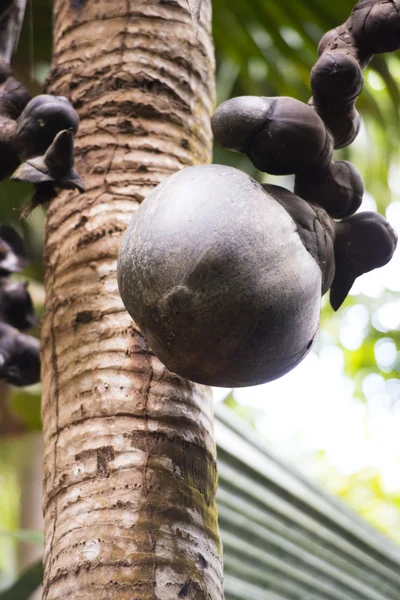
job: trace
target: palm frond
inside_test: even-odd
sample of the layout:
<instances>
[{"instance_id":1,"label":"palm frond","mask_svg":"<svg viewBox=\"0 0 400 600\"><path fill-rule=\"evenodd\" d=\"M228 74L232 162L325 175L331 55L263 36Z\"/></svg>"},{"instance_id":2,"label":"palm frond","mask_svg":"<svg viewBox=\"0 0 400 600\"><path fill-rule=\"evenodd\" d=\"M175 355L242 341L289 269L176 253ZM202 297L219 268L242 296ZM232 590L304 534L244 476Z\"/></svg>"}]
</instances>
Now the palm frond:
<instances>
[{"instance_id":1,"label":"palm frond","mask_svg":"<svg viewBox=\"0 0 400 600\"><path fill-rule=\"evenodd\" d=\"M8 62L10 62L18 42L24 16L26 5L26 0L2 0L0 11L0 56Z\"/></svg>"}]
</instances>

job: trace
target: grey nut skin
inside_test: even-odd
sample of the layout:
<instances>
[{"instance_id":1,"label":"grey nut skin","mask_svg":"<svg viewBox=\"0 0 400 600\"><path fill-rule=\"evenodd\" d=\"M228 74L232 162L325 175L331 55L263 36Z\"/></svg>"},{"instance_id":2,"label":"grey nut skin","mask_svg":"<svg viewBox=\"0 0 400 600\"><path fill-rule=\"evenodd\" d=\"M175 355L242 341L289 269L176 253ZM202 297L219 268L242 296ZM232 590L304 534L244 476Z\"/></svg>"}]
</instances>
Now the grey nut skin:
<instances>
[{"instance_id":1,"label":"grey nut skin","mask_svg":"<svg viewBox=\"0 0 400 600\"><path fill-rule=\"evenodd\" d=\"M271 110L273 99L253 96L244 96L231 99L221 104L216 110L212 117L212 130L217 142L224 148L234 151L243 153L247 153L251 144L252 137L268 125L268 115Z\"/></svg>"},{"instance_id":2,"label":"grey nut skin","mask_svg":"<svg viewBox=\"0 0 400 600\"><path fill-rule=\"evenodd\" d=\"M216 165L189 167L173 175L157 187L141 205L132 220L123 239L118 260L118 281L121 297L129 313L143 331L154 353L172 371L183 377L204 384L229 387L251 386L274 380L294 368L308 354L318 330L322 281L321 268L302 241L293 218L275 198L251 177L233 168Z\"/></svg>"}]
</instances>

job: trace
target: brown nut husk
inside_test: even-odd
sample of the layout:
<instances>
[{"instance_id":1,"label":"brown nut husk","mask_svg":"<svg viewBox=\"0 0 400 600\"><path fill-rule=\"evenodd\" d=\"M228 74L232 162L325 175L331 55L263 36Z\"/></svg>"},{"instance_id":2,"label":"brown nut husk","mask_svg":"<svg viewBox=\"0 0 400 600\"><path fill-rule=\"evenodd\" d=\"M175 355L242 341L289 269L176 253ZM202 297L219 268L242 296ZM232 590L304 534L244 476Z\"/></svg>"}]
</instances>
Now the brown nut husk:
<instances>
[{"instance_id":1,"label":"brown nut husk","mask_svg":"<svg viewBox=\"0 0 400 600\"><path fill-rule=\"evenodd\" d=\"M28 283L11 281L7 278L0 278L0 322L4 322L21 331L27 330L37 325L38 321L34 309L32 300L28 290Z\"/></svg>"},{"instance_id":2,"label":"brown nut husk","mask_svg":"<svg viewBox=\"0 0 400 600\"><path fill-rule=\"evenodd\" d=\"M257 168L267 173L281 175L296 173L315 164L324 164L330 158L333 146L324 124L320 118L310 106L295 99L287 97L268 98L238 97L227 101L218 107L212 118L212 129L216 140L222 147L247 154L250 159Z\"/></svg>"},{"instance_id":3,"label":"brown nut husk","mask_svg":"<svg viewBox=\"0 0 400 600\"><path fill-rule=\"evenodd\" d=\"M330 300L333 309L338 310L347 296L356 278L367 272L385 265L390 261L395 251L398 239L396 234L384 217L378 213L366 211L354 215L335 224L336 235L335 250L336 273L331 287Z\"/></svg>"},{"instance_id":4,"label":"brown nut husk","mask_svg":"<svg viewBox=\"0 0 400 600\"><path fill-rule=\"evenodd\" d=\"M16 329L4 323L0 323L0 379L5 381L11 385L18 386L23 386L32 385L40 381L40 341L32 336L21 333Z\"/></svg>"},{"instance_id":5,"label":"brown nut husk","mask_svg":"<svg viewBox=\"0 0 400 600\"><path fill-rule=\"evenodd\" d=\"M357 61L350 56L339 51L331 51L323 54L314 66L311 72L311 86L314 98L314 103L322 102L331 103L332 111L335 112L337 102L344 103L351 101L359 95L363 89L364 81L362 71Z\"/></svg>"},{"instance_id":6,"label":"brown nut husk","mask_svg":"<svg viewBox=\"0 0 400 600\"><path fill-rule=\"evenodd\" d=\"M12 77L9 77L0 90L0 115L15 120L19 117L24 109L31 100L31 96L29 92L22 83L21 83Z\"/></svg>"},{"instance_id":7,"label":"brown nut husk","mask_svg":"<svg viewBox=\"0 0 400 600\"><path fill-rule=\"evenodd\" d=\"M354 8L351 15L350 19L352 27L352 35L361 53L368 54L376 54L396 51L400 49L400 8L397 0L386 1L368 0L360 0Z\"/></svg>"},{"instance_id":8,"label":"brown nut husk","mask_svg":"<svg viewBox=\"0 0 400 600\"><path fill-rule=\"evenodd\" d=\"M0 167L0 181L10 176L20 163L18 152L14 142L15 138L16 122L8 117L0 117L0 154L1 158Z\"/></svg>"},{"instance_id":9,"label":"brown nut husk","mask_svg":"<svg viewBox=\"0 0 400 600\"><path fill-rule=\"evenodd\" d=\"M325 103L320 99L319 105L315 104L315 98L310 98L309 105L313 107L320 117L329 131L330 131L334 139L334 149L340 149L351 145L356 138L360 130L361 124L361 118L359 113L354 107L354 102L343 104L338 103L334 106L329 103Z\"/></svg>"},{"instance_id":10,"label":"brown nut husk","mask_svg":"<svg viewBox=\"0 0 400 600\"><path fill-rule=\"evenodd\" d=\"M23 162L30 158L44 155L52 143L57 134L61 131L71 129L75 135L79 126L79 117L71 104L67 98L59 96L43 95L39 95L32 99L25 108L17 121L16 136L16 141L21 161Z\"/></svg>"},{"instance_id":11,"label":"brown nut husk","mask_svg":"<svg viewBox=\"0 0 400 600\"><path fill-rule=\"evenodd\" d=\"M189 167L173 175L156 188L142 204L133 218L123 239L118 260L118 282L122 299L129 313L142 329L154 353L169 369L186 378L205 384L228 387L255 385L276 379L294 368L308 353L318 330L321 292L323 281L320 263L315 259L322 236L310 234L306 241L314 247L314 252L308 250L298 230L298 224L277 198L283 196L283 204L290 197L301 214L305 226L311 229L317 214L305 202L280 188L265 189L249 176L233 168L217 165ZM325 248L332 260L333 248L329 243ZM303 213L299 207L302 202L308 209Z\"/></svg>"},{"instance_id":12,"label":"brown nut husk","mask_svg":"<svg viewBox=\"0 0 400 600\"><path fill-rule=\"evenodd\" d=\"M304 246L320 267L322 279L321 290L323 296L330 288L334 278L335 272L334 246L335 240L335 224L325 210L319 206L310 203L297 196L288 190L279 186L268 184L263 184L263 188L276 200L281 204L292 218L296 226L297 232Z\"/></svg>"},{"instance_id":13,"label":"brown nut husk","mask_svg":"<svg viewBox=\"0 0 400 600\"><path fill-rule=\"evenodd\" d=\"M336 161L324 168L318 170L314 169L296 176L294 191L297 195L311 203L320 206L334 219L341 219L349 216L355 213L361 205L364 192L364 185L360 174L356 168L348 161Z\"/></svg>"},{"instance_id":14,"label":"brown nut husk","mask_svg":"<svg viewBox=\"0 0 400 600\"><path fill-rule=\"evenodd\" d=\"M0 171L0 181L6 177L10 176L17 167L20 161L17 146L15 143L16 123L15 119L19 116L31 97L29 93L23 85L12 77L8 76L0 87L0 154L1 158ZM0 62L0 81L1 79L1 60Z\"/></svg>"}]
</instances>

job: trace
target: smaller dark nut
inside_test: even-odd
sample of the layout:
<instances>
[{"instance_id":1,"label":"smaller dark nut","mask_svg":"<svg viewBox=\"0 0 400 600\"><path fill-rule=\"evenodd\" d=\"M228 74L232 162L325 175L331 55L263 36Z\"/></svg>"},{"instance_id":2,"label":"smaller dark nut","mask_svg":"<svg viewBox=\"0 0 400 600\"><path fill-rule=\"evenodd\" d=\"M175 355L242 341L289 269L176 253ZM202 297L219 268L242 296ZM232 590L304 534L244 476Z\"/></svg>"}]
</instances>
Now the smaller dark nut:
<instances>
[{"instance_id":1,"label":"smaller dark nut","mask_svg":"<svg viewBox=\"0 0 400 600\"><path fill-rule=\"evenodd\" d=\"M28 291L28 283L11 281L7 277L0 280L0 321L4 322L21 331L29 329L37 325L37 318L35 314L31 297Z\"/></svg>"},{"instance_id":2,"label":"smaller dark nut","mask_svg":"<svg viewBox=\"0 0 400 600\"><path fill-rule=\"evenodd\" d=\"M19 117L22 112L31 99L31 95L25 87L24 85L11 76L7 80L4 85L0 90L0 115L15 120Z\"/></svg>"},{"instance_id":3,"label":"smaller dark nut","mask_svg":"<svg viewBox=\"0 0 400 600\"><path fill-rule=\"evenodd\" d=\"M310 106L290 97L266 98L240 97L225 102L217 109L212 119L212 127L217 142L225 148L245 153L259 170L272 174L279 175L296 173L312 165L330 160L329 149L329 135L321 119Z\"/></svg>"},{"instance_id":4,"label":"smaller dark nut","mask_svg":"<svg viewBox=\"0 0 400 600\"><path fill-rule=\"evenodd\" d=\"M71 104L66 97L45 95L39 95L32 99L17 120L16 139L22 163L28 158L44 155L56 136L60 131L70 129L76 134L79 126L79 117Z\"/></svg>"},{"instance_id":5,"label":"smaller dark nut","mask_svg":"<svg viewBox=\"0 0 400 600\"><path fill-rule=\"evenodd\" d=\"M212 117L211 123L214 136L220 146L229 150L243 153L247 153L253 136L264 128L272 105L273 99L251 96L243 96L231 99L221 104L216 110Z\"/></svg>"},{"instance_id":6,"label":"smaller dark nut","mask_svg":"<svg viewBox=\"0 0 400 600\"><path fill-rule=\"evenodd\" d=\"M40 341L32 336L26 335L6 324L0 322L0 379L2 379L11 385L20 386L32 385L40 381Z\"/></svg>"},{"instance_id":7,"label":"smaller dark nut","mask_svg":"<svg viewBox=\"0 0 400 600\"><path fill-rule=\"evenodd\" d=\"M398 3L394 1L384 2L366 2L360 2L354 9L352 17L352 34L358 48L361 52L373 54L394 52L400 49L400 20Z\"/></svg>"},{"instance_id":8,"label":"smaller dark nut","mask_svg":"<svg viewBox=\"0 0 400 600\"><path fill-rule=\"evenodd\" d=\"M333 309L337 310L344 301L356 278L363 274L387 264L391 259L395 251L398 239L396 234L384 217L374 212L361 212L335 224L336 231L335 254L336 270L330 293L330 301Z\"/></svg>"},{"instance_id":9,"label":"smaller dark nut","mask_svg":"<svg viewBox=\"0 0 400 600\"><path fill-rule=\"evenodd\" d=\"M313 170L296 177L295 182L295 193L302 198L313 204L320 206L334 219L341 219L349 216L353 214L357 211L361 204L364 192L364 185L361 176L355 167L349 161L338 161L332 163L327 167L319 171Z\"/></svg>"},{"instance_id":10,"label":"smaller dark nut","mask_svg":"<svg viewBox=\"0 0 400 600\"><path fill-rule=\"evenodd\" d=\"M340 102L347 102L358 97L363 88L364 82L362 71L357 61L350 56L339 51L331 51L323 54L314 66L311 72L311 87L315 99L315 103L319 104L319 98L322 97L323 101L333 104Z\"/></svg>"}]
</instances>

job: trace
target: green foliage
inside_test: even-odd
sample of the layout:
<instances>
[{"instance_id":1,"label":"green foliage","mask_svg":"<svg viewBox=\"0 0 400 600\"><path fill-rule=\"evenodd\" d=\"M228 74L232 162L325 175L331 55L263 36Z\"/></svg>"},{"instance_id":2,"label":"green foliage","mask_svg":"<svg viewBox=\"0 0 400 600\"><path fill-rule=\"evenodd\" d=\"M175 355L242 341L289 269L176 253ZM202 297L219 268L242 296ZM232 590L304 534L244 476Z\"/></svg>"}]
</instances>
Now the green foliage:
<instances>
[{"instance_id":1,"label":"green foliage","mask_svg":"<svg viewBox=\"0 0 400 600\"><path fill-rule=\"evenodd\" d=\"M321 452L314 458L319 471L318 478L321 483L352 506L358 513L380 530L400 544L400 493L387 490L381 474L377 469L372 467L363 469L350 475L341 474L331 466L324 452Z\"/></svg>"},{"instance_id":2,"label":"green foliage","mask_svg":"<svg viewBox=\"0 0 400 600\"><path fill-rule=\"evenodd\" d=\"M10 413L16 417L20 423L24 425L25 430L30 431L41 430L40 401L40 386L32 386L32 388L26 388L25 390L17 389L11 396L9 403Z\"/></svg>"},{"instance_id":3,"label":"green foliage","mask_svg":"<svg viewBox=\"0 0 400 600\"><path fill-rule=\"evenodd\" d=\"M43 569L42 562L40 561L32 565L23 572L12 586L0 593L0 600L28 600L31 594L41 585L43 578Z\"/></svg>"},{"instance_id":4,"label":"green foliage","mask_svg":"<svg viewBox=\"0 0 400 600\"><path fill-rule=\"evenodd\" d=\"M8 538L14 541L34 544L42 546L43 544L44 537L43 533L39 531L29 530L22 530L4 531L0 530L0 538Z\"/></svg>"},{"instance_id":5,"label":"green foliage","mask_svg":"<svg viewBox=\"0 0 400 600\"><path fill-rule=\"evenodd\" d=\"M12 457L2 451L4 448L3 442L0 446L0 487L1 491L0 498L0 531L15 531L18 526L18 511L20 491L18 478L12 463ZM4 580L8 580L14 575L16 568L15 545L15 540L8 536L0 535L0 585Z\"/></svg>"},{"instance_id":6,"label":"green foliage","mask_svg":"<svg viewBox=\"0 0 400 600\"><path fill-rule=\"evenodd\" d=\"M223 401L223 403L241 417L241 419L250 425L254 428L257 415L257 411L252 407L244 406L239 403L235 397L232 391Z\"/></svg>"}]
</instances>

